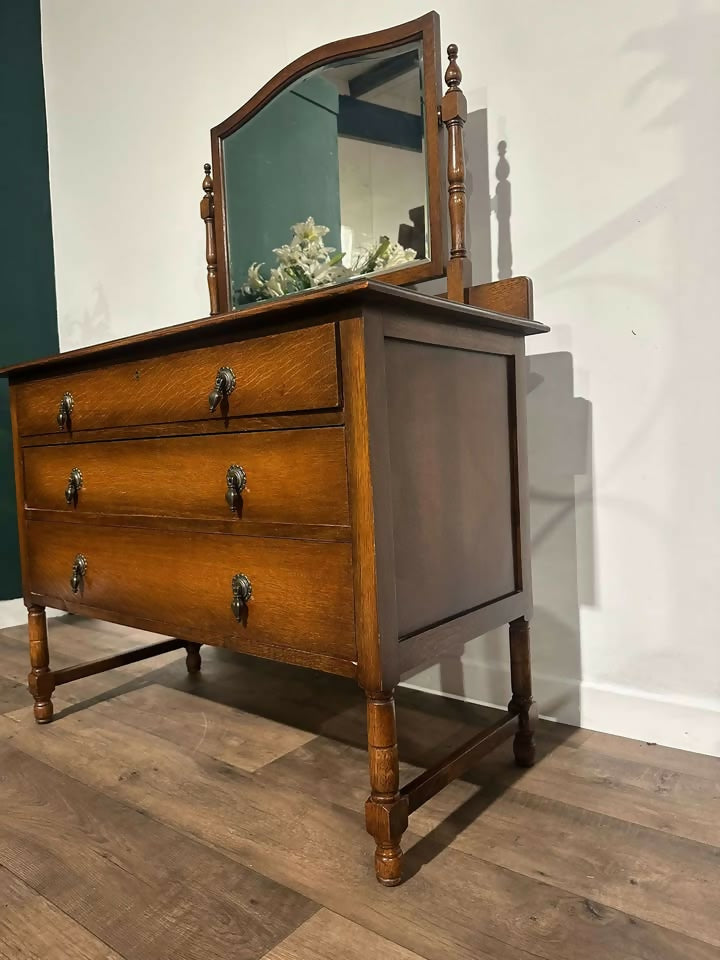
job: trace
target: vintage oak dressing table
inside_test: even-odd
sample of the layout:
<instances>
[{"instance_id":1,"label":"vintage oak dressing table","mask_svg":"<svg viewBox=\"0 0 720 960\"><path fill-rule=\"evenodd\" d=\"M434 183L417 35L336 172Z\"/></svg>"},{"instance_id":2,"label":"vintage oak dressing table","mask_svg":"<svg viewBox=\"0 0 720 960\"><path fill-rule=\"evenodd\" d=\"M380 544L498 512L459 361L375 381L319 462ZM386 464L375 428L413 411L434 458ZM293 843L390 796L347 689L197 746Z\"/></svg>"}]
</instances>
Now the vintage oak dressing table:
<instances>
[{"instance_id":1,"label":"vintage oak dressing table","mask_svg":"<svg viewBox=\"0 0 720 960\"><path fill-rule=\"evenodd\" d=\"M431 14L394 29L328 45L290 65L212 134L214 185L207 167L201 212L205 225L211 317L5 369L10 385L24 597L29 617L30 687L39 724L53 719L52 692L60 684L174 649L186 647L188 670L200 671L200 646L210 644L355 678L366 694L371 793L366 805L366 827L376 840L376 877L387 886L401 882L401 838L411 812L512 733L517 763L530 765L534 756L528 625L531 608L525 437L524 337L548 329L532 320L530 283L525 278L471 287L465 243L465 197L462 131L466 110L453 46L441 101L438 15ZM403 674L506 622L510 624L512 695L506 715L438 765L400 787L393 690ZM45 614L47 606L178 637L93 662L55 671L50 667ZM291 266L298 247L283 252L287 269L269 275L251 264L271 260L293 222L313 215L316 226L299 223L313 257L319 249L337 282L263 300L271 284L307 285L310 274ZM432 297L399 286L446 274L447 297ZM355 261L323 254L316 225L327 224L334 246L353 246ZM417 258L385 241L391 227L395 236L419 237ZM445 256L445 189L449 190L450 257ZM376 278L359 268L371 249ZM384 239L363 248L360 237L373 231Z\"/></svg>"}]
</instances>

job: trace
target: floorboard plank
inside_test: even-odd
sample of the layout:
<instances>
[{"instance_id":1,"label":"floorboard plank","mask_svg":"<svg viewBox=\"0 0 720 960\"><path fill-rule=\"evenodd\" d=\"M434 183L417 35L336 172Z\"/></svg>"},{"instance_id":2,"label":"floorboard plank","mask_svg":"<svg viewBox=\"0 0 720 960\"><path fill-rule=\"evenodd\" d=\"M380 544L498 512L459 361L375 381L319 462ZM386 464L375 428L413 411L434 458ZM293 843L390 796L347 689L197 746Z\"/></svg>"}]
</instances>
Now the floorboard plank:
<instances>
[{"instance_id":1,"label":"floorboard plank","mask_svg":"<svg viewBox=\"0 0 720 960\"><path fill-rule=\"evenodd\" d=\"M199 751L249 772L253 772L314 738L314 734L216 702L206 697L189 695L186 691L175 689L155 683L128 692L99 705L98 709L134 728L155 734L193 752Z\"/></svg>"},{"instance_id":2,"label":"floorboard plank","mask_svg":"<svg viewBox=\"0 0 720 960\"><path fill-rule=\"evenodd\" d=\"M73 715L38 732L31 724L0 718L12 743L69 774L218 849L343 916L431 960L527 957L533 955L552 960L575 960L576 956L629 957L639 960L717 960L717 949L700 941L643 921L575 894L470 856L450 846L438 851L429 862L416 863L417 871L404 885L389 892L373 881L369 843L360 815L275 784L266 788L260 775L250 775L201 754L192 754L140 730L131 739L127 726L91 710L82 715ZM224 812L222 817L196 814L199 809ZM406 847L411 848L418 836L408 833Z\"/></svg>"},{"instance_id":3,"label":"floorboard plank","mask_svg":"<svg viewBox=\"0 0 720 960\"><path fill-rule=\"evenodd\" d=\"M498 786L492 778L482 778L482 762L474 773L480 784L456 781L411 816L411 829L423 837L410 854L422 860L450 845L473 856L538 879L652 922L720 946L720 912L709 893L720 874L720 849L523 791L524 777L519 775L514 784ZM367 760L364 750L318 738L267 766L258 776L263 782L321 798L332 789L334 800L351 810L360 809L367 790L363 783ZM419 770L403 764L403 780L412 778Z\"/></svg>"},{"instance_id":4,"label":"floorboard plank","mask_svg":"<svg viewBox=\"0 0 720 960\"><path fill-rule=\"evenodd\" d=\"M33 702L26 685L14 681L6 677L0 676L0 714L11 712Z\"/></svg>"},{"instance_id":5,"label":"floorboard plank","mask_svg":"<svg viewBox=\"0 0 720 960\"><path fill-rule=\"evenodd\" d=\"M121 956L63 913L0 865L0 960L97 960L124 960Z\"/></svg>"},{"instance_id":6,"label":"floorboard plank","mask_svg":"<svg viewBox=\"0 0 720 960\"><path fill-rule=\"evenodd\" d=\"M318 909L309 900L208 848L18 750L6 741L0 743L0 861L26 884L128 960L206 960L210 943L220 955L256 960ZM35 731L43 742L52 740Z\"/></svg>"},{"instance_id":7,"label":"floorboard plank","mask_svg":"<svg viewBox=\"0 0 720 960\"><path fill-rule=\"evenodd\" d=\"M405 841L408 879L402 887L386 891L373 881L371 840L364 832L362 810L368 787L363 696L353 682L205 647L202 675L188 678L181 651L64 686L57 691L55 724L36 727L25 686L28 664L26 628L0 632L0 734L0 858L10 865L13 889L48 917L43 930L78 928L78 951L43 949L42 958L78 957L87 941L90 959L158 960L231 955L249 960L361 960L378 955L396 960L608 960L717 960L720 937L715 895L720 858L717 848L720 760L549 723L539 726L537 766L529 772L515 769L508 743L414 814ZM407 779L487 724L497 711L401 688L396 696L403 775ZM151 635L74 616L50 622L51 663L62 666L153 641ZM6 895L0 869L0 945ZM12 960L28 960L13 946Z\"/></svg>"},{"instance_id":8,"label":"floorboard plank","mask_svg":"<svg viewBox=\"0 0 720 960\"><path fill-rule=\"evenodd\" d=\"M714 787L716 792L720 792L720 757L714 757L663 746L654 743L650 743L593 731L584 741L582 745L583 749L606 756L637 762L645 766L659 767L680 774L688 774L694 778L707 779Z\"/></svg>"},{"instance_id":9,"label":"floorboard plank","mask_svg":"<svg viewBox=\"0 0 720 960\"><path fill-rule=\"evenodd\" d=\"M263 960L341 960L377 960L422 960L419 955L323 908L278 945L269 951Z\"/></svg>"},{"instance_id":10,"label":"floorboard plank","mask_svg":"<svg viewBox=\"0 0 720 960\"><path fill-rule=\"evenodd\" d=\"M654 765L600 753L584 747L572 748L557 743L540 763L523 774L522 787L526 792L567 803L674 835L720 847L720 793L704 778ZM501 752L495 752L484 760L482 775L485 779L495 777L505 783L509 776L507 764Z\"/></svg>"}]
</instances>

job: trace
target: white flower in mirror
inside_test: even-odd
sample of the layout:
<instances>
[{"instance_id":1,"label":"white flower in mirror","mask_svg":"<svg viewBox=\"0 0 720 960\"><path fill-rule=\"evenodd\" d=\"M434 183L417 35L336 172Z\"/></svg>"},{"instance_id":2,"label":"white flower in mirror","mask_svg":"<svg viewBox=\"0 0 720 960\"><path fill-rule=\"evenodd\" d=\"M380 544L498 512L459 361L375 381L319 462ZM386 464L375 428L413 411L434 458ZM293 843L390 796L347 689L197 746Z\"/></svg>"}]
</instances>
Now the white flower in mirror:
<instances>
[{"instance_id":1,"label":"white flower in mirror","mask_svg":"<svg viewBox=\"0 0 720 960\"><path fill-rule=\"evenodd\" d=\"M253 262L249 268L246 281L236 293L236 299L247 302L278 297L316 287L327 285L354 276L366 274L399 266L415 259L416 251L391 242L386 236L361 248L349 269L342 264L344 254L331 247L326 247L322 238L330 232L328 227L314 223L314 218L309 217L306 221L293 225L291 243L273 249L278 265L270 270L269 278L264 277L261 271L264 263Z\"/></svg>"}]
</instances>

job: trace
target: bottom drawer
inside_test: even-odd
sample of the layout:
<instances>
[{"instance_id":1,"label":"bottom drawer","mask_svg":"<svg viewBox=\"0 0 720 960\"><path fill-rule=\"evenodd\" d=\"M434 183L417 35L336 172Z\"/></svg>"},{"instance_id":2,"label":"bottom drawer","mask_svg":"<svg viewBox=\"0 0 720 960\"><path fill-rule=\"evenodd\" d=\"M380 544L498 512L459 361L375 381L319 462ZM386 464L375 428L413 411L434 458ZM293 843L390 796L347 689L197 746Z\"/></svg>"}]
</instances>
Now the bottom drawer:
<instances>
[{"instance_id":1,"label":"bottom drawer","mask_svg":"<svg viewBox=\"0 0 720 960\"><path fill-rule=\"evenodd\" d=\"M252 644L268 644L354 661L356 657L354 634L351 544L174 532L162 530L32 521L27 523L28 588L34 601L54 600L77 611L79 604L98 617L105 611L130 622L141 620L157 632L252 652ZM252 596L237 620L232 609L232 578L242 572L252 583ZM74 560L79 553L87 559L87 569L75 594L70 584Z\"/></svg>"}]
</instances>

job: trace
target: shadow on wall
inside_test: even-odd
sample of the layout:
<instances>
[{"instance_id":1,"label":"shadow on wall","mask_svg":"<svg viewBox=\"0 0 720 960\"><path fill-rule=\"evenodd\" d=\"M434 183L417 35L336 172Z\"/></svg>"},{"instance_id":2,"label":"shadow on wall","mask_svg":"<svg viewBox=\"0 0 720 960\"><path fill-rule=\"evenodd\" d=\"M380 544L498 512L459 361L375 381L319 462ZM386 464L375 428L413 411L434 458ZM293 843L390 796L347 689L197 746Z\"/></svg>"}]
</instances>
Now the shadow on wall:
<instances>
[{"instance_id":1,"label":"shadow on wall","mask_svg":"<svg viewBox=\"0 0 720 960\"><path fill-rule=\"evenodd\" d=\"M580 606L594 604L594 533L591 404L574 393L573 357L569 352L532 355L528 359L528 450L530 485L530 509L535 607L532 623L533 674L535 695L543 714L576 725L580 723L582 668L580 640Z\"/></svg>"},{"instance_id":2,"label":"shadow on wall","mask_svg":"<svg viewBox=\"0 0 720 960\"><path fill-rule=\"evenodd\" d=\"M66 314L61 318L60 327L62 331L62 350L66 351L104 342L112 337L112 328L109 305L102 285L98 284L95 288L95 299L92 305L84 310L82 318L70 319Z\"/></svg>"},{"instance_id":3,"label":"shadow on wall","mask_svg":"<svg viewBox=\"0 0 720 960\"><path fill-rule=\"evenodd\" d=\"M509 180L510 166L507 157L507 143L504 139L497 144L498 158L495 170L496 184L495 194L490 203L491 210L495 213L497 224L497 253L498 279L507 279L512 277L512 264L513 260L510 222L512 210L511 184Z\"/></svg>"}]
</instances>

